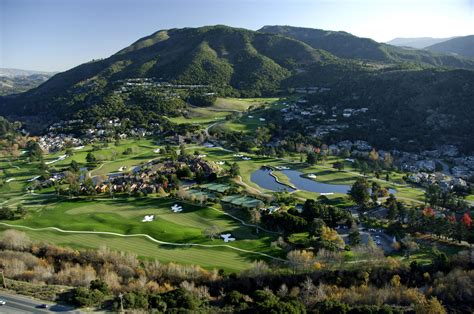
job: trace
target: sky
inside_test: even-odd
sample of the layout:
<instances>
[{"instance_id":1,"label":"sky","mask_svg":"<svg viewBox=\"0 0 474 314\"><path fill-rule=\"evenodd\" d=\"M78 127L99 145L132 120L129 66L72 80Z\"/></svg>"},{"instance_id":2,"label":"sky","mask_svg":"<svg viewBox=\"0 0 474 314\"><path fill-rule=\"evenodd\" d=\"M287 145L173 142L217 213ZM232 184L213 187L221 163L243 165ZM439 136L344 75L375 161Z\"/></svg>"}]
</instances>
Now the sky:
<instances>
[{"instance_id":1,"label":"sky","mask_svg":"<svg viewBox=\"0 0 474 314\"><path fill-rule=\"evenodd\" d=\"M105 58L145 36L162 29L222 24L256 30L265 25L287 25L346 31L361 37L368 37L381 42L388 41L396 37L448 37L474 34L474 0L0 0L0 68L14 68L47 71L63 71L93 59Z\"/></svg>"}]
</instances>

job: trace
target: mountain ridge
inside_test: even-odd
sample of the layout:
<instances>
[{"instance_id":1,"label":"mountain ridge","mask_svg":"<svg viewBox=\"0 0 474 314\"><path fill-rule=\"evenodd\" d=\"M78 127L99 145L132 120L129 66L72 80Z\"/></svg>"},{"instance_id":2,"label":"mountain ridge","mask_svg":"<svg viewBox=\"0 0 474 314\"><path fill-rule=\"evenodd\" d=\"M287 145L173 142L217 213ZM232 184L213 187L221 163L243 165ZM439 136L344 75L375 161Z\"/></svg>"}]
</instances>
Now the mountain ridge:
<instances>
[{"instance_id":1,"label":"mountain ridge","mask_svg":"<svg viewBox=\"0 0 474 314\"><path fill-rule=\"evenodd\" d=\"M330 32L322 30L302 29L311 36L304 41L294 38L283 32L274 33L267 27L260 31L255 31L221 25L196 28L178 28L157 31L136 41L107 58L89 62L55 75L40 86L22 94L0 98L0 113L15 120L30 116L35 111L35 117L49 122L74 116L79 111L84 112L95 106L108 106L112 101L109 96L114 95L124 80L146 78L173 84L204 85L212 92L222 96L257 97L264 95L275 95L299 86L325 86L356 79L365 80L370 76L375 76L392 71L403 71L409 77L413 71L436 67L427 63L409 62L410 58L400 60L395 57L398 48L378 43L370 39L362 39L345 32ZM158 108L156 114L166 114L171 105L149 107ZM298 31L302 28L278 26L279 30ZM131 102L127 95L122 95L121 106ZM450 68L440 68L446 72ZM183 108L181 102L177 108ZM316 38L321 38L319 45Z\"/></svg>"},{"instance_id":2,"label":"mountain ridge","mask_svg":"<svg viewBox=\"0 0 474 314\"><path fill-rule=\"evenodd\" d=\"M426 49L434 52L441 53L452 54L470 58L474 58L474 35L467 35L469 36L458 37L439 43L426 47Z\"/></svg>"},{"instance_id":3,"label":"mountain ridge","mask_svg":"<svg viewBox=\"0 0 474 314\"><path fill-rule=\"evenodd\" d=\"M428 66L458 68L462 68L474 70L474 60L444 54L434 53L426 50L408 49L377 42L369 38L361 38L346 32L338 31L329 31L325 30L300 27L273 25L275 26L264 26L259 31L287 36L304 42L317 49L323 49L341 58L364 60L388 63L393 63L408 62Z\"/></svg>"},{"instance_id":4,"label":"mountain ridge","mask_svg":"<svg viewBox=\"0 0 474 314\"><path fill-rule=\"evenodd\" d=\"M391 45L403 47L407 47L419 49L423 49L434 44L440 43L454 38L456 37L439 38L427 37L415 37L411 38L403 37L397 37L384 43Z\"/></svg>"}]
</instances>

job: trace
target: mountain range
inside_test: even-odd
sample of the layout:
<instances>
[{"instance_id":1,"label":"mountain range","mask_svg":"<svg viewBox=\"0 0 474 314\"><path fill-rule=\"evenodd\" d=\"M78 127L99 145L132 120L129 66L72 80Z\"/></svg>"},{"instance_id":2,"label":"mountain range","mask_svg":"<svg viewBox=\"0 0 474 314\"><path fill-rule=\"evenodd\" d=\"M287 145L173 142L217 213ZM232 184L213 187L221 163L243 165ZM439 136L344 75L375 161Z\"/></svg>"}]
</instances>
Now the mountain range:
<instances>
[{"instance_id":1,"label":"mountain range","mask_svg":"<svg viewBox=\"0 0 474 314\"><path fill-rule=\"evenodd\" d=\"M258 31L287 36L304 42L314 48L325 50L341 58L366 60L387 63L397 63L406 62L429 66L474 69L474 60L450 55L436 53L424 50L420 50L394 46L377 42L368 38L361 38L345 32L337 31L329 31L318 29L306 28L287 26L265 26Z\"/></svg>"},{"instance_id":2,"label":"mountain range","mask_svg":"<svg viewBox=\"0 0 474 314\"><path fill-rule=\"evenodd\" d=\"M474 35L469 35L471 36L458 37L432 45L426 48L427 49L434 52L448 54L472 58L474 58Z\"/></svg>"},{"instance_id":3,"label":"mountain range","mask_svg":"<svg viewBox=\"0 0 474 314\"><path fill-rule=\"evenodd\" d=\"M147 78L168 83L204 85L221 96L251 97L265 95L282 95L292 88L304 86L319 86L334 87L342 92L337 97L346 97L355 93L361 94L367 102L377 103L379 114L387 114L387 106L398 106L396 111L389 111L395 122L417 107L416 118L430 117L430 122L420 121L424 129L437 123L437 111L447 121L473 121L472 94L474 78L474 59L430 52L425 50L407 49L376 42L367 38L360 38L345 32L337 32L287 26L266 26L257 31L218 25L205 27L162 30L138 40L108 58L89 62L55 75L38 87L21 94L0 98L0 114L27 122L32 119L39 121L44 128L49 123L62 119L73 117L79 112L101 112L113 114L113 109L135 104L143 93L133 99L126 95L117 96L117 86L126 80L137 78ZM460 140L470 124L462 122L454 128L444 129L451 139ZM147 110L154 110L157 115L167 114L174 104L182 107L182 103L169 103L164 106L147 105ZM147 95L147 101L156 102L156 95ZM411 84L400 84L400 80Z\"/></svg>"},{"instance_id":4,"label":"mountain range","mask_svg":"<svg viewBox=\"0 0 474 314\"><path fill-rule=\"evenodd\" d=\"M445 38L421 37L409 38L397 37L385 43L395 46L406 47L407 47L419 49L423 49L429 46L443 42L451 39L455 37L451 37Z\"/></svg>"},{"instance_id":5,"label":"mountain range","mask_svg":"<svg viewBox=\"0 0 474 314\"><path fill-rule=\"evenodd\" d=\"M0 68L0 95L7 95L12 94L21 93L36 87L40 85L49 79L54 73L49 72L26 70L6 68Z\"/></svg>"}]
</instances>

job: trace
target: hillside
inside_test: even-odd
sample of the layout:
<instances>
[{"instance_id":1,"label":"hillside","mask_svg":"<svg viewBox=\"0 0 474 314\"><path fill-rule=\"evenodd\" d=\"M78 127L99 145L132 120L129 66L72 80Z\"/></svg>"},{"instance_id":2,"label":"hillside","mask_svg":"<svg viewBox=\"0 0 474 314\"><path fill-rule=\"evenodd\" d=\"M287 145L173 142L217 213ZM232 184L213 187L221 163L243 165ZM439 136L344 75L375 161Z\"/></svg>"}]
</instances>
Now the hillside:
<instances>
[{"instance_id":1,"label":"hillside","mask_svg":"<svg viewBox=\"0 0 474 314\"><path fill-rule=\"evenodd\" d=\"M438 38L428 37L410 38L406 38L398 37L386 42L386 43L390 45L404 47L409 47L419 49L423 49L426 47L439 43L452 39L454 37L446 38Z\"/></svg>"},{"instance_id":2,"label":"hillside","mask_svg":"<svg viewBox=\"0 0 474 314\"><path fill-rule=\"evenodd\" d=\"M25 70L20 69L4 68L0 68L0 96L14 94L24 92L31 89L36 87L48 80L55 73L48 72Z\"/></svg>"},{"instance_id":3,"label":"hillside","mask_svg":"<svg viewBox=\"0 0 474 314\"><path fill-rule=\"evenodd\" d=\"M474 97L474 72L465 70L443 71L429 69L421 71L392 71L375 75L368 75L361 79L348 79L334 86L333 90L322 96L314 96L313 103L321 104L328 110L334 106L341 108L369 108L366 114L355 117L350 120L349 127L339 134L339 140L352 139L365 139L379 148L388 149L396 147L406 151L414 151L426 149L432 149L441 143L457 145L464 152L474 152L474 139L471 135L473 131L472 122L474 118L474 108L472 101Z\"/></svg>"},{"instance_id":4,"label":"hillside","mask_svg":"<svg viewBox=\"0 0 474 314\"><path fill-rule=\"evenodd\" d=\"M14 77L25 77L35 75L41 75L50 76L54 74L53 72L37 71L33 70L29 70L10 68L0 68L0 76L3 77L13 78Z\"/></svg>"},{"instance_id":5,"label":"hillside","mask_svg":"<svg viewBox=\"0 0 474 314\"><path fill-rule=\"evenodd\" d=\"M82 119L85 127L93 126L102 120L111 118L126 119L134 126L160 125L166 130L168 121L162 116L175 117L182 116L187 110L186 101L190 95L216 94L220 96L250 97L283 95L297 87L322 86L332 88L327 103L342 104L345 98L351 99L353 94L359 95L362 106L371 108L372 118L384 121L384 128L378 133L393 137L399 131L400 138L407 142L416 129L401 122L412 121L411 126L417 126L417 122L429 118L429 122L420 124L420 129L431 139L462 142L473 118L471 107L473 71L429 67L399 60L401 55L406 60L425 60L418 50L409 50L377 43L369 39L361 39L346 33L294 28L286 27L276 29L298 34L307 42L288 37L287 32L282 35L221 26L162 30L139 40L108 58L87 63L56 75L37 88L19 95L1 98L0 113L12 121L21 120L31 130L39 130L61 119ZM375 62L364 62L360 58L368 58ZM438 122L449 126L440 128ZM369 138L375 142L379 139Z\"/></svg>"},{"instance_id":6,"label":"hillside","mask_svg":"<svg viewBox=\"0 0 474 314\"><path fill-rule=\"evenodd\" d=\"M433 53L429 51L398 47L380 43L368 38L360 38L346 32L329 31L318 29L306 28L287 26L265 26L258 31L266 33L279 34L302 41L314 48L325 50L341 58L366 60L387 63L392 63L409 62L429 66L474 69L474 60L460 58L455 56Z\"/></svg>"},{"instance_id":7,"label":"hillside","mask_svg":"<svg viewBox=\"0 0 474 314\"><path fill-rule=\"evenodd\" d=\"M210 26L210 27L163 30L141 39L108 58L87 63L56 75L39 87L21 96L6 100L0 111L6 114L24 116L29 114L33 107L37 115L46 114L50 117L52 112L62 117L80 108L86 108L100 102L106 94L110 94L121 80L133 78L151 78L172 83L209 85L223 93L236 93L245 96L255 96L274 93L279 87L281 81L310 64L323 61L330 62L338 59L327 52L314 49L302 42L278 35L261 33L243 29L232 28L224 26Z\"/></svg>"},{"instance_id":8,"label":"hillside","mask_svg":"<svg viewBox=\"0 0 474 314\"><path fill-rule=\"evenodd\" d=\"M455 38L439 43L426 47L426 49L434 52L441 53L457 55L465 57L474 58L474 34L469 36L459 37Z\"/></svg>"},{"instance_id":9,"label":"hillside","mask_svg":"<svg viewBox=\"0 0 474 314\"><path fill-rule=\"evenodd\" d=\"M47 74L32 74L25 76L14 76L10 77L4 76L0 76L0 96L4 95L8 95L20 93L27 91L33 88L37 87L48 80L52 76Z\"/></svg>"}]
</instances>

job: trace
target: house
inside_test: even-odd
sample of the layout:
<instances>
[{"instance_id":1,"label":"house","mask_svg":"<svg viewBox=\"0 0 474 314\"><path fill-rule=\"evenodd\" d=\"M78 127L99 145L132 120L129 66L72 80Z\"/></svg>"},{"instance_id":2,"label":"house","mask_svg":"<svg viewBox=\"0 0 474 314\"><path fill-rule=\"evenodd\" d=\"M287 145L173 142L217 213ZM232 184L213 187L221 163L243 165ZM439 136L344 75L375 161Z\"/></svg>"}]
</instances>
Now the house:
<instances>
[{"instance_id":1,"label":"house","mask_svg":"<svg viewBox=\"0 0 474 314\"><path fill-rule=\"evenodd\" d=\"M443 181L438 182L439 187L444 191L448 191L452 189L453 187L453 186L450 181L445 180L441 180Z\"/></svg>"}]
</instances>

